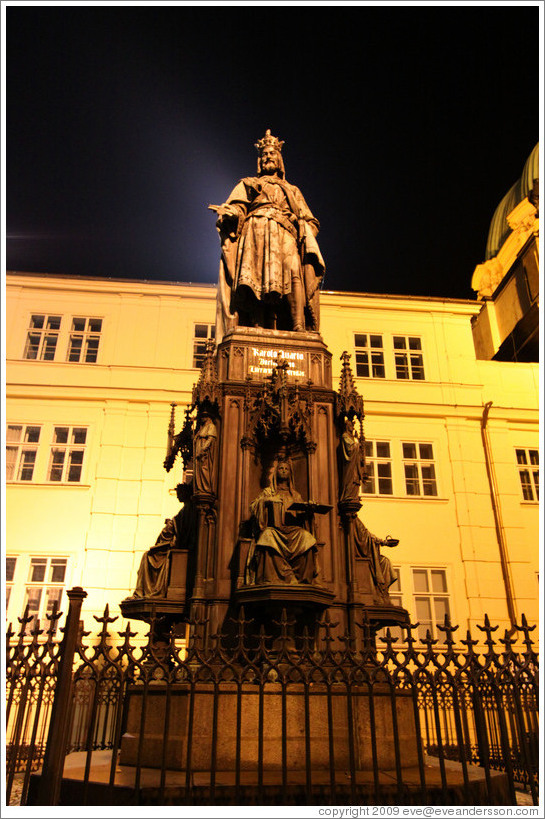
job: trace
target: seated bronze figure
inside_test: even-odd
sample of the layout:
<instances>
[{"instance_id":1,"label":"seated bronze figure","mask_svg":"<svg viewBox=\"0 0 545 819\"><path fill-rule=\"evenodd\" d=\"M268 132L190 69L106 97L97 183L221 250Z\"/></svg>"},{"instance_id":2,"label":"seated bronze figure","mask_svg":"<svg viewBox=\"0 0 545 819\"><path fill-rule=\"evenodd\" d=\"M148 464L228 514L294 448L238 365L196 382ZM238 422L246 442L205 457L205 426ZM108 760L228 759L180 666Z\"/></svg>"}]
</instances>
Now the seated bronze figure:
<instances>
[{"instance_id":1,"label":"seated bronze figure","mask_svg":"<svg viewBox=\"0 0 545 819\"><path fill-rule=\"evenodd\" d=\"M305 506L301 496L294 486L291 464L289 460L281 460L274 466L270 483L251 504L250 508L256 531L255 547L249 552L246 574L247 585L314 583L318 579L317 548L316 538L309 530L312 510L302 510L289 509L295 504Z\"/></svg>"}]
</instances>

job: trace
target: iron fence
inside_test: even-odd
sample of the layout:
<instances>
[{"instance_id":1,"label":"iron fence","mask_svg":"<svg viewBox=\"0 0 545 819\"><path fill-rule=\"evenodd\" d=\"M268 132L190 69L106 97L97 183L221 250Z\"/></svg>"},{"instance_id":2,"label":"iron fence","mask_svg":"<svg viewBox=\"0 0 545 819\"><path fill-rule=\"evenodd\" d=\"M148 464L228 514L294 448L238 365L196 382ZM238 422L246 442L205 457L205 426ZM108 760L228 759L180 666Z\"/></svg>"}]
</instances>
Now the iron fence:
<instances>
[{"instance_id":1,"label":"iron fence","mask_svg":"<svg viewBox=\"0 0 545 819\"><path fill-rule=\"evenodd\" d=\"M129 624L123 633L111 630L115 620L106 609L98 621L102 630L93 637L72 625L72 646L67 638L68 621L62 646L54 638L59 613L52 614L44 634L36 625L29 640L25 632L28 616L21 617L19 634L7 634L7 802L16 773L24 776L22 804L102 803L159 804L283 804L296 803L351 804L515 804L515 782L524 785L538 804L538 659L525 618L515 632L499 637L487 618L480 628L480 644L469 634L455 645L454 628L446 619L440 648L432 637L416 641L413 624L406 626L402 645L387 634L377 649L368 622L358 624L363 641L348 635L337 636L326 611L315 638L305 632L294 641L285 612L274 636L252 631L242 609L228 640L218 635L203 639L207 623L191 622L187 647L172 634L169 642L157 642L152 624L147 642L137 647ZM70 797L60 790L65 761L75 760L70 777ZM43 763L48 775L38 780L31 775ZM68 670L61 692L62 658Z\"/></svg>"},{"instance_id":2,"label":"iron fence","mask_svg":"<svg viewBox=\"0 0 545 819\"><path fill-rule=\"evenodd\" d=\"M7 686L6 707L7 711L6 722L7 749L6 754L7 769L6 774L8 803L15 773L25 773L23 791L26 793L31 772L37 769L43 760L58 668L60 645L55 639L56 622L61 614L54 613L49 619L45 640L40 640L43 634L39 622L35 623L28 640L27 626L33 619L26 610L24 617L19 618L20 629L17 635L13 632L10 624L6 638L6 678Z\"/></svg>"}]
</instances>

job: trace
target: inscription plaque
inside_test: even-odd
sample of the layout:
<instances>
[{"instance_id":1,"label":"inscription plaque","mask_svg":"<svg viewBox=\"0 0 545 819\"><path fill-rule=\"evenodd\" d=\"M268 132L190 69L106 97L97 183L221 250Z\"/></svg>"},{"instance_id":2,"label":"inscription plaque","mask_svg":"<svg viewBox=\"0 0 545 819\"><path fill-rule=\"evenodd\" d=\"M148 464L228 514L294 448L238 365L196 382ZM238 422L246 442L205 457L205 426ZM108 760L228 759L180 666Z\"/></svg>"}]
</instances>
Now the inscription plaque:
<instances>
[{"instance_id":1,"label":"inscription plaque","mask_svg":"<svg viewBox=\"0 0 545 819\"><path fill-rule=\"evenodd\" d=\"M308 377L306 369L306 357L302 352L290 351L278 348L253 347L249 348L248 355L248 374L256 376L266 376L271 374L274 363L279 358L283 358L288 364L287 375L296 378L303 378Z\"/></svg>"}]
</instances>

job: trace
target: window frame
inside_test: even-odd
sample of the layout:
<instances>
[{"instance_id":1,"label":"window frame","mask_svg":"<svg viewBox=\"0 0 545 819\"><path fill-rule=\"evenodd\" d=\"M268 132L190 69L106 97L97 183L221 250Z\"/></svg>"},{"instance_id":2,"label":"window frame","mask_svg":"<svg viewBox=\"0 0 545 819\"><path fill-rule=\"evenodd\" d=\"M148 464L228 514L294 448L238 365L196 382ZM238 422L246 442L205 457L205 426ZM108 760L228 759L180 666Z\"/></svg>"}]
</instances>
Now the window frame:
<instances>
[{"instance_id":1,"label":"window frame","mask_svg":"<svg viewBox=\"0 0 545 819\"><path fill-rule=\"evenodd\" d=\"M354 332L355 374L357 378L375 379L386 379L386 370L384 350L384 339L382 333L373 333L367 331L363 332ZM380 345L372 345L372 339L380 339ZM365 338L365 344L358 344L358 338ZM366 361L358 361L358 356L365 357ZM367 375L358 368L367 368ZM381 367L382 373L376 371Z\"/></svg>"},{"instance_id":2,"label":"window frame","mask_svg":"<svg viewBox=\"0 0 545 819\"><path fill-rule=\"evenodd\" d=\"M538 447L515 447L515 459L518 471L520 488L522 495L522 502L535 504L539 503L539 451ZM532 455L537 456L537 463L532 463ZM519 453L523 455L524 461L519 460ZM527 481L523 480L523 474L527 474ZM532 497L526 497L527 491Z\"/></svg>"},{"instance_id":3,"label":"window frame","mask_svg":"<svg viewBox=\"0 0 545 819\"><path fill-rule=\"evenodd\" d=\"M56 485L68 485L81 484L84 471L86 450L88 443L88 433L89 429L87 426L54 424L52 439L49 449L49 457L46 475L46 483ZM58 430L67 430L67 438L66 443L61 441L54 441ZM70 440L76 431L85 432L85 439L83 443ZM70 481L70 470L74 467L79 469L78 478ZM72 454L81 452L81 461L73 463ZM60 479L52 478L53 471L60 468ZM62 461L55 462L55 454L63 453Z\"/></svg>"},{"instance_id":4,"label":"window frame","mask_svg":"<svg viewBox=\"0 0 545 819\"><path fill-rule=\"evenodd\" d=\"M412 589L412 611L414 611L414 622L422 622L417 609L417 598L425 599L430 602L429 608L431 619L423 621L431 624L430 632L432 639L436 639L439 643L444 644L444 633L436 627L444 624L444 612L441 620L438 616L435 606L436 600L447 600L446 610L452 624L453 620L452 595L450 590L451 586L448 568L446 565L417 565L411 564L409 568L411 577ZM432 573L443 573L446 591L433 590ZM427 578L427 591L416 589L415 572L426 572ZM418 639L422 640L425 636L425 631L421 632L424 626L419 626L417 633Z\"/></svg>"},{"instance_id":5,"label":"window frame","mask_svg":"<svg viewBox=\"0 0 545 819\"><path fill-rule=\"evenodd\" d=\"M449 600L446 609L449 613L451 624L456 622L451 573L451 567L444 563L438 564L392 563L392 567L397 576L397 581L389 588L389 594L394 604L399 605L409 611L410 619L412 623L420 622L417 614L416 597L436 597ZM421 592L415 590L414 571L426 571L430 578L429 572L440 572L444 575L446 591L442 592L436 591ZM445 634L436 627L444 624L444 618L438 619L436 609L432 605L431 610L432 638L438 640L438 648L442 649L445 645ZM403 645L406 641L406 630L399 627L390 627L390 632L394 639L394 646ZM413 631L413 637L416 641L416 651L422 651L425 647L420 642L426 631L422 627ZM386 648L386 644L377 639L377 649L383 652ZM377 637L384 637L387 629L383 628L377 631ZM428 589L432 585L428 582Z\"/></svg>"},{"instance_id":6,"label":"window frame","mask_svg":"<svg viewBox=\"0 0 545 819\"><path fill-rule=\"evenodd\" d=\"M66 590L70 559L67 555L31 555L29 557L26 580L22 585L23 601L21 616L24 612L30 597L29 591L40 589L40 594L37 607L33 609L36 613L32 615L32 619L25 625L25 636L30 637L37 621L40 623L40 627L47 631L48 625L46 614L52 611L53 606L49 604L50 596L49 591L58 591L58 606L57 611L62 611L62 604L63 596ZM64 569L62 581L52 579L53 564L59 565L64 564ZM44 565L45 567L43 580L34 580L32 572L33 566ZM53 633L57 632L58 620L53 629Z\"/></svg>"},{"instance_id":7,"label":"window frame","mask_svg":"<svg viewBox=\"0 0 545 819\"><path fill-rule=\"evenodd\" d=\"M6 566L5 568L6 574L5 591L6 589L6 617L10 605L11 593L15 585L15 579L17 571L17 567L18 555L6 554L5 558ZM8 571L8 561L13 561L13 572Z\"/></svg>"},{"instance_id":8,"label":"window frame","mask_svg":"<svg viewBox=\"0 0 545 819\"><path fill-rule=\"evenodd\" d=\"M39 449L41 443L40 439L42 432L43 424L31 424L10 422L6 424L6 483L21 483L25 484L32 483L35 478L35 472ZM19 440L9 440L9 430L21 427L21 436ZM8 450L16 450L13 460L13 471L11 476L8 476L8 469L11 465L8 461ZM28 430L38 430L37 441L25 441L24 438L28 434ZM34 454L34 458L31 463L26 463L22 456L27 453ZM29 479L21 477L23 470L31 468L31 473Z\"/></svg>"},{"instance_id":9,"label":"window frame","mask_svg":"<svg viewBox=\"0 0 545 819\"><path fill-rule=\"evenodd\" d=\"M98 359L100 347L100 342L102 335L104 318L96 316L86 316L76 315L71 317L71 327L68 334L68 342L66 350L66 361L69 363L90 364L94 364L98 363ZM97 342L94 359L89 359L89 342L97 340ZM74 349L73 345L76 340L80 340L79 354L77 358L71 358ZM73 327L76 321L84 321L84 329L80 330ZM100 328L98 331L90 329L91 322L100 322Z\"/></svg>"},{"instance_id":10,"label":"window frame","mask_svg":"<svg viewBox=\"0 0 545 819\"><path fill-rule=\"evenodd\" d=\"M424 354L421 336L396 334L392 334L392 342L395 376L396 380L409 381L426 381ZM406 376L400 375L397 358L402 356L406 359L404 367L407 372ZM396 347L396 340L404 340L404 347ZM411 341L418 342L419 347L411 347ZM412 360L418 356L422 362L418 364ZM421 377L414 374L421 371Z\"/></svg>"},{"instance_id":11,"label":"window frame","mask_svg":"<svg viewBox=\"0 0 545 819\"><path fill-rule=\"evenodd\" d=\"M408 441L403 439L400 441L401 451L401 458L405 488L405 497L412 498L426 499L439 497L439 485L436 464L436 456L434 450L434 444L429 441ZM414 466L416 470L419 489L418 493L412 493L408 491L408 481L410 480L407 474L407 466ZM412 458L405 457L404 446L414 446L417 450L418 457ZM428 459L422 457L420 447L427 446L431 447L432 454L432 458ZM422 467L431 465L433 472L433 477L424 477L422 473ZM428 493L424 492L425 485L433 485L435 491ZM412 479L414 485L414 476Z\"/></svg>"},{"instance_id":12,"label":"window frame","mask_svg":"<svg viewBox=\"0 0 545 819\"><path fill-rule=\"evenodd\" d=\"M203 363L205 358L206 344L209 340L215 340L215 323L201 322L194 322L193 327L193 348L192 369L201 369ZM197 328L199 327L206 328L207 336L197 336Z\"/></svg>"},{"instance_id":13,"label":"window frame","mask_svg":"<svg viewBox=\"0 0 545 819\"><path fill-rule=\"evenodd\" d=\"M24 360L37 361L54 361L57 353L58 342L62 329L62 315L46 313L32 312L30 316L22 359ZM42 318L42 327L33 327L33 321L37 318ZM47 325L51 320L58 320L58 327L49 328ZM48 341L50 345L53 339L52 354L46 357L48 350ZM39 336L38 341L31 342L31 336ZM33 348L35 351L35 355L30 354Z\"/></svg>"},{"instance_id":14,"label":"window frame","mask_svg":"<svg viewBox=\"0 0 545 819\"><path fill-rule=\"evenodd\" d=\"M365 439L365 452L366 470L369 478L363 483L362 488L363 494L375 497L387 497L392 498L394 495L394 491L392 447L392 442L385 440L372 439ZM377 455L377 445L388 445L389 457ZM380 492L380 480L390 480L390 492ZM379 475L379 467L387 464L390 469L390 476ZM369 454L369 446L371 447L373 453ZM373 489L369 489L372 484Z\"/></svg>"}]
</instances>

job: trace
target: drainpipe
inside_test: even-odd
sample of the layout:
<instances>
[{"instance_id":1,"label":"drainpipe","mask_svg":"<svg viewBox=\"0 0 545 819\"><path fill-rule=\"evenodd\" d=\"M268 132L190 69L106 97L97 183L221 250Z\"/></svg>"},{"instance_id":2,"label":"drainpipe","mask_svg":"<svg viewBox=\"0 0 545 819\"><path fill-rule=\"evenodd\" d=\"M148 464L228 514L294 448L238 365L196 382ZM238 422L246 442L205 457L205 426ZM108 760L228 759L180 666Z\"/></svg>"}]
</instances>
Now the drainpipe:
<instances>
[{"instance_id":1,"label":"drainpipe","mask_svg":"<svg viewBox=\"0 0 545 819\"><path fill-rule=\"evenodd\" d=\"M507 548L504 530L501 518L501 511L499 494L497 486L487 425L490 409L493 402L489 401L484 406L481 422L481 434L485 458L485 462L489 485L497 538L499 549L501 566L504 584L508 614L511 624L510 636L515 632L516 617L514 597L508 562Z\"/></svg>"}]
</instances>

